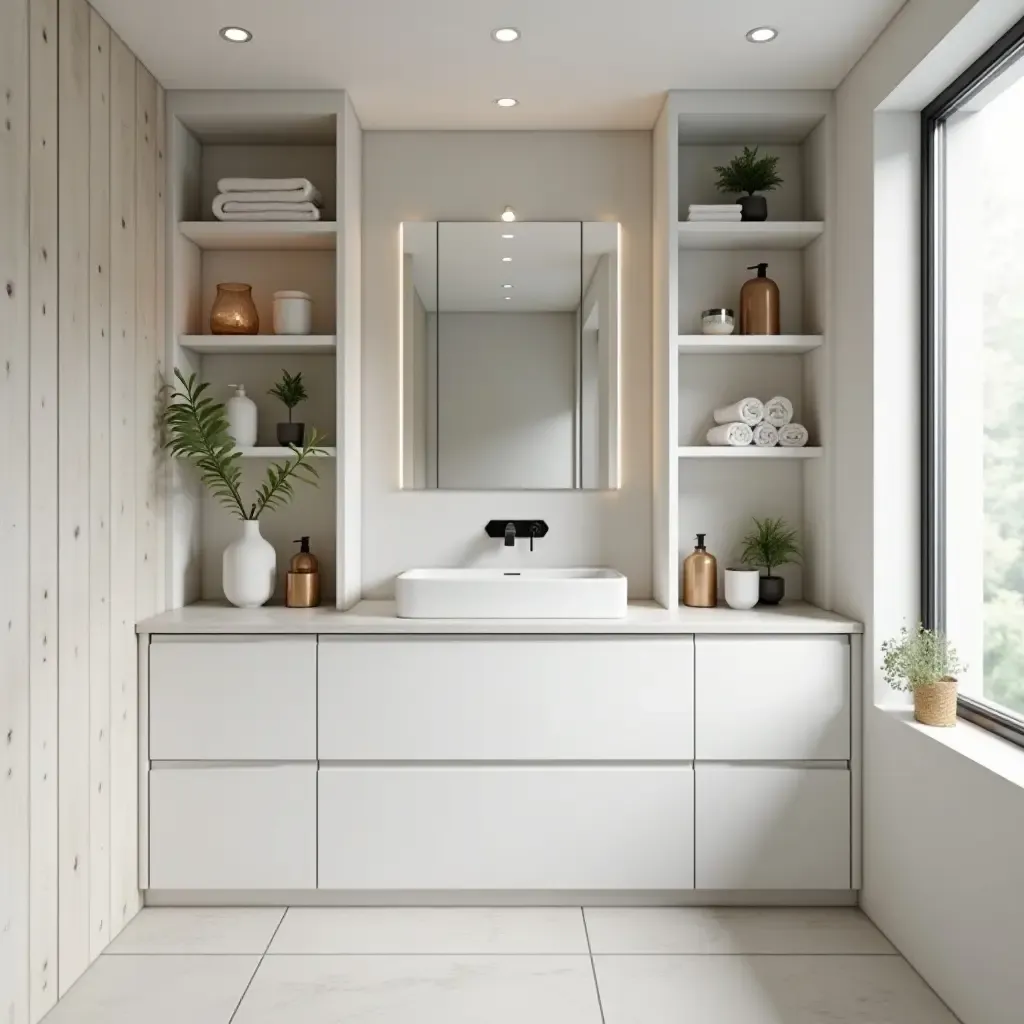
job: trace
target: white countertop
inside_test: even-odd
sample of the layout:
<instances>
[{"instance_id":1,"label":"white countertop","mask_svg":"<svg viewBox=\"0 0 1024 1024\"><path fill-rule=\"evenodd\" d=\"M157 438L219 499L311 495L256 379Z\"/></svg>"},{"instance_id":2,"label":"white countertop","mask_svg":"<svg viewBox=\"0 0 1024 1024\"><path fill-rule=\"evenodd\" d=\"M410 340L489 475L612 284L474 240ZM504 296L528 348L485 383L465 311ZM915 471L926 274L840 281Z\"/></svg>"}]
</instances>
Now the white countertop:
<instances>
[{"instance_id":1,"label":"white countertop","mask_svg":"<svg viewBox=\"0 0 1024 1024\"><path fill-rule=\"evenodd\" d=\"M862 632L862 624L803 602L788 602L776 607L764 606L748 611L735 611L723 605L713 609L680 608L667 610L652 602L631 602L623 619L401 619L396 616L394 601L363 601L345 613L333 607L295 609L273 606L254 609L238 609L221 602L201 603L151 617L137 624L137 633L146 634L570 634L829 634Z\"/></svg>"}]
</instances>

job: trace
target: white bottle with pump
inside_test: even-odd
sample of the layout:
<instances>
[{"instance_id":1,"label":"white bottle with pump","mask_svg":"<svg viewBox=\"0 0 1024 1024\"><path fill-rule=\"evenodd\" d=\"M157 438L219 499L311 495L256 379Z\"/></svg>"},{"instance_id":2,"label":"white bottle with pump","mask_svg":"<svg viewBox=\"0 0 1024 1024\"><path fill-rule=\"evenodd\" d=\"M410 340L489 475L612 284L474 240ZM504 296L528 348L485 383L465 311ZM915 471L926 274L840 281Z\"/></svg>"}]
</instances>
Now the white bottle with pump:
<instances>
[{"instance_id":1,"label":"white bottle with pump","mask_svg":"<svg viewBox=\"0 0 1024 1024\"><path fill-rule=\"evenodd\" d=\"M257 408L254 402L246 396L245 387L241 385L228 385L235 388L235 394L226 404L226 413L229 435L234 439L236 446L243 448L255 447L257 439Z\"/></svg>"}]
</instances>

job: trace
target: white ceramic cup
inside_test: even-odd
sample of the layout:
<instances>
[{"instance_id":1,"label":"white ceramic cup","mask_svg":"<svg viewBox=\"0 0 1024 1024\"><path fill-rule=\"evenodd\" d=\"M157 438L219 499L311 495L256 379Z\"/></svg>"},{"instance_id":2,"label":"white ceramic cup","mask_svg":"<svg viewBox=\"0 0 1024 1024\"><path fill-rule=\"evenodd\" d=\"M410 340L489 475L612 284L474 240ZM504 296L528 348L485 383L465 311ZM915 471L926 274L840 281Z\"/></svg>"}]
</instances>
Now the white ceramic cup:
<instances>
[{"instance_id":1,"label":"white ceramic cup","mask_svg":"<svg viewBox=\"0 0 1024 1024\"><path fill-rule=\"evenodd\" d=\"M311 300L309 294L299 291L277 291L273 297L273 313L274 333L278 335L308 335L311 331Z\"/></svg>"},{"instance_id":2,"label":"white ceramic cup","mask_svg":"<svg viewBox=\"0 0 1024 1024\"><path fill-rule=\"evenodd\" d=\"M759 598L759 570L743 568L726 568L725 573L725 600L730 608L738 610L747 610L757 606Z\"/></svg>"}]
</instances>

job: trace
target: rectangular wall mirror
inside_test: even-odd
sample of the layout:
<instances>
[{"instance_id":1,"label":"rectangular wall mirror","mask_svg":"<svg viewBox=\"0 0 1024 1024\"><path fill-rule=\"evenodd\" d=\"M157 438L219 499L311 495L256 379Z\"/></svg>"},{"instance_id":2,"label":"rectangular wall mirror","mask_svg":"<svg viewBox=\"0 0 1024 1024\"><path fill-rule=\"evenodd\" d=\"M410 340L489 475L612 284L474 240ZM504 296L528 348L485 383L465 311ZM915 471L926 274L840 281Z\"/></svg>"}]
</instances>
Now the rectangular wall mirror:
<instances>
[{"instance_id":1,"label":"rectangular wall mirror","mask_svg":"<svg viewBox=\"0 0 1024 1024\"><path fill-rule=\"evenodd\" d=\"M403 488L461 490L566 489L612 489L620 487L619 394L620 299L619 224L591 222L407 222L402 224L402 342L401 346L402 484Z\"/></svg>"}]
</instances>

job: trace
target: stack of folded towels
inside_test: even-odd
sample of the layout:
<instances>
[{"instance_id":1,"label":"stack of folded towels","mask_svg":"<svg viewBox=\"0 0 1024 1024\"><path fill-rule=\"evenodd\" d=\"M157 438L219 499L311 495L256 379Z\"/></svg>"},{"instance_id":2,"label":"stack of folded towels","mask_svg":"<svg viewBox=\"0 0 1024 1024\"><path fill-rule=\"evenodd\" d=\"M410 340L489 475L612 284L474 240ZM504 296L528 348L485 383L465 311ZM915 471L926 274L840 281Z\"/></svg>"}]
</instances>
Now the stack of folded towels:
<instances>
[{"instance_id":1,"label":"stack of folded towels","mask_svg":"<svg viewBox=\"0 0 1024 1024\"><path fill-rule=\"evenodd\" d=\"M739 204L690 204L688 212L688 220L692 222L698 221L703 222L739 222L742 218L742 210Z\"/></svg>"},{"instance_id":2,"label":"stack of folded towels","mask_svg":"<svg viewBox=\"0 0 1024 1024\"><path fill-rule=\"evenodd\" d=\"M309 180L300 178L223 178L218 181L218 194L213 201L213 214L216 219L224 221L316 221L320 220L321 195Z\"/></svg>"},{"instance_id":3,"label":"stack of folded towels","mask_svg":"<svg viewBox=\"0 0 1024 1024\"><path fill-rule=\"evenodd\" d=\"M716 409L713 414L716 426L710 429L707 436L708 445L719 446L744 447L752 444L758 447L780 447L793 448L806 446L809 439L808 431L803 425L792 422L794 411L792 402L784 396L776 396L763 403L755 397L748 397L730 405Z\"/></svg>"}]
</instances>

